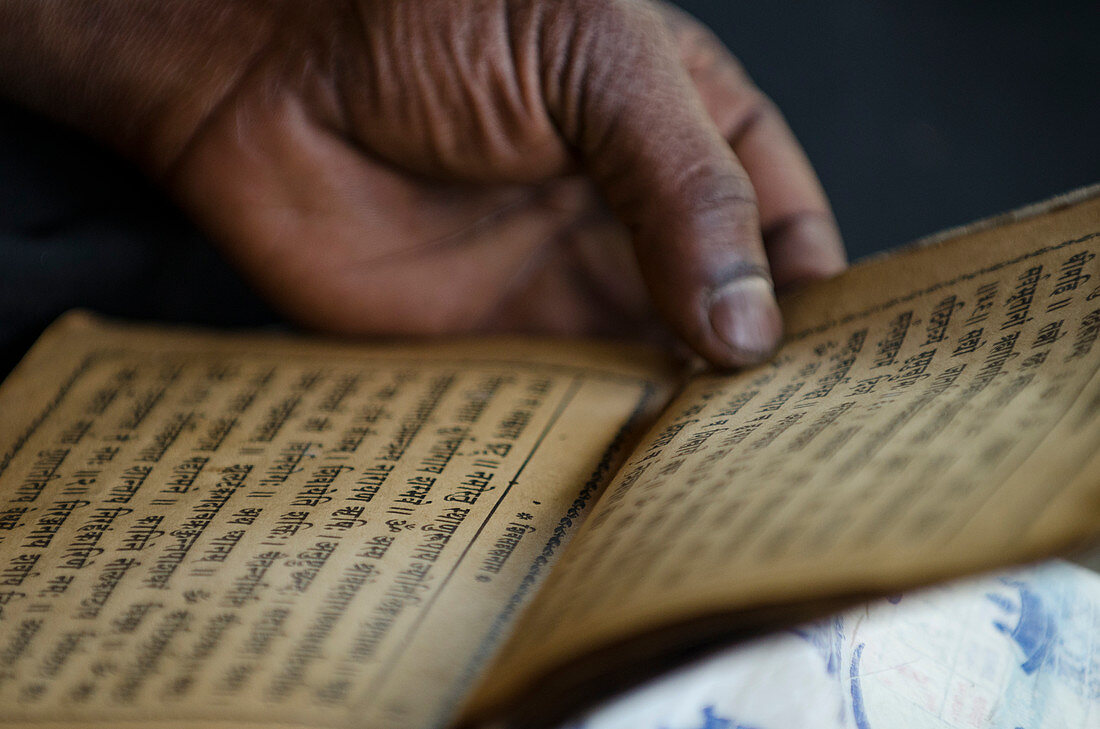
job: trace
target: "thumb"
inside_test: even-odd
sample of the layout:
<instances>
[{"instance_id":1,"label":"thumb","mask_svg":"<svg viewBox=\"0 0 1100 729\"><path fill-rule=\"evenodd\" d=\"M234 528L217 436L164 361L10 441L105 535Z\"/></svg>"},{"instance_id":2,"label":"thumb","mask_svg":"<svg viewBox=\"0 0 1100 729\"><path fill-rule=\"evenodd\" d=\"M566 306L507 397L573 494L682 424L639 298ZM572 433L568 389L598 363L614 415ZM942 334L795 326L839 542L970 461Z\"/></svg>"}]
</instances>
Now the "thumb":
<instances>
[{"instance_id":1,"label":"thumb","mask_svg":"<svg viewBox=\"0 0 1100 729\"><path fill-rule=\"evenodd\" d=\"M658 310L696 351L718 366L746 366L767 358L779 343L782 327L760 232L754 192L748 176L706 112L660 18L649 6L636 2L574 2L570 13L557 15L548 25L544 83L547 105L562 133L619 218L631 228L642 273Z\"/></svg>"}]
</instances>

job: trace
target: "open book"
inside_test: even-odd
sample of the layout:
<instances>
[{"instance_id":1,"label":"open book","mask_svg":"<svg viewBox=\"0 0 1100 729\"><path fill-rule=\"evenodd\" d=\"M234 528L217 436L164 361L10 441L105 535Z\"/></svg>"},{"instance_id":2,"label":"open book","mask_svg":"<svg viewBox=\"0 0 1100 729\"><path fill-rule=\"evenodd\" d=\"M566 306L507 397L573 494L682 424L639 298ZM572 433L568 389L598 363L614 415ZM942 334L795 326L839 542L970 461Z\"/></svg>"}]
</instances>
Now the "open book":
<instances>
[{"instance_id":1,"label":"open book","mask_svg":"<svg viewBox=\"0 0 1100 729\"><path fill-rule=\"evenodd\" d=\"M207 333L103 322L84 314L68 315L46 333L0 391L0 726L379 728L549 724L632 678L732 639L860 599L1072 547L1100 529L1100 193L1095 189L873 262L783 300L788 341L773 362L741 373L685 376L653 353L618 345L500 340L369 347L277 336Z\"/></svg>"}]
</instances>

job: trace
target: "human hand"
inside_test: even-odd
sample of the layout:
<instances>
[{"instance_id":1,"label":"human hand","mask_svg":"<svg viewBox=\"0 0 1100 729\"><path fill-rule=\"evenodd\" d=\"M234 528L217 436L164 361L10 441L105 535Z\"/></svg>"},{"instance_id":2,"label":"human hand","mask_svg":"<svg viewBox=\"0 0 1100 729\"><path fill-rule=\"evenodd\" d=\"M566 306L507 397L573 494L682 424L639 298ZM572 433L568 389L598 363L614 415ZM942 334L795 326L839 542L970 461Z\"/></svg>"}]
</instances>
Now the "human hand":
<instances>
[{"instance_id":1,"label":"human hand","mask_svg":"<svg viewBox=\"0 0 1100 729\"><path fill-rule=\"evenodd\" d=\"M660 316L699 353L723 367L751 364L767 356L778 342L781 322L771 289L834 273L844 266L843 251L827 203L804 156L780 116L713 36L677 10L630 0L362 0L346 3L189 0L74 2L97 21L69 28L69 34L96 34L83 44L69 41L67 54L114 52L115 64L85 72L84 86L108 90L83 123L134 158L161 181L273 303L301 323L352 334L419 334L469 331L646 332ZM79 57L57 73L80 75Z\"/></svg>"}]
</instances>

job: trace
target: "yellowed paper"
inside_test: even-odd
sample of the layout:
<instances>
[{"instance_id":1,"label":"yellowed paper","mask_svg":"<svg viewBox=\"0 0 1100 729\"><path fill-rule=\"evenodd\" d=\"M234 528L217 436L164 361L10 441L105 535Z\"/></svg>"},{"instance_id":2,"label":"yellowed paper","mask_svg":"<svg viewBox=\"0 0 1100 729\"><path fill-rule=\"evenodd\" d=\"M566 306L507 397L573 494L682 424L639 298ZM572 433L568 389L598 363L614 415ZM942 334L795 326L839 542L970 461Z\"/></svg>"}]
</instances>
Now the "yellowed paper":
<instances>
[{"instance_id":1,"label":"yellowed paper","mask_svg":"<svg viewBox=\"0 0 1100 729\"><path fill-rule=\"evenodd\" d=\"M536 677L604 645L692 619L775 604L891 590L967 571L1046 554L1100 530L1100 269L1100 199L1094 197L1073 207L907 253L861 268L784 302L790 340L773 363L737 376L705 375L692 381L622 468L510 641L472 705L475 711L533 686Z\"/></svg>"},{"instance_id":2,"label":"yellowed paper","mask_svg":"<svg viewBox=\"0 0 1100 729\"><path fill-rule=\"evenodd\" d=\"M633 426L648 420L667 392L667 370L640 351L561 344L486 343L374 348L302 344L273 338L195 334L98 324L77 316L55 326L0 391L0 724L8 726L204 726L425 727L442 725L478 669L593 501Z\"/></svg>"}]
</instances>

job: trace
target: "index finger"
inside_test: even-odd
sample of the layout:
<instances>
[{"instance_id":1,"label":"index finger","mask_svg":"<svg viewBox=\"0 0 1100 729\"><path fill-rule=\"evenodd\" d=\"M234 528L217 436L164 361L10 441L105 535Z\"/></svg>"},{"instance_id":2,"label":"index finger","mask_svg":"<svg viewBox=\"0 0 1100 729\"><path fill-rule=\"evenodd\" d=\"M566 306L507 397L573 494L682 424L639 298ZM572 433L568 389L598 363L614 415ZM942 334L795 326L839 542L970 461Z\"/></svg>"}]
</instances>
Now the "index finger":
<instances>
[{"instance_id":1,"label":"index finger","mask_svg":"<svg viewBox=\"0 0 1100 729\"><path fill-rule=\"evenodd\" d=\"M778 109L752 82L737 60L711 32L681 11L662 5L662 11L676 38L683 62L707 110L746 171L756 193L761 226L774 282L780 288L833 275L843 270L847 264L843 245L830 205L806 155Z\"/></svg>"}]
</instances>

